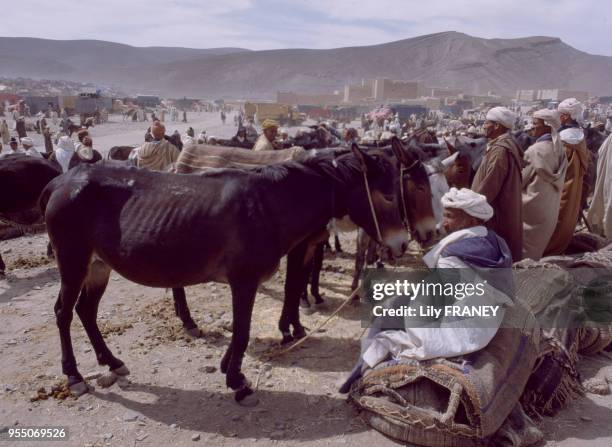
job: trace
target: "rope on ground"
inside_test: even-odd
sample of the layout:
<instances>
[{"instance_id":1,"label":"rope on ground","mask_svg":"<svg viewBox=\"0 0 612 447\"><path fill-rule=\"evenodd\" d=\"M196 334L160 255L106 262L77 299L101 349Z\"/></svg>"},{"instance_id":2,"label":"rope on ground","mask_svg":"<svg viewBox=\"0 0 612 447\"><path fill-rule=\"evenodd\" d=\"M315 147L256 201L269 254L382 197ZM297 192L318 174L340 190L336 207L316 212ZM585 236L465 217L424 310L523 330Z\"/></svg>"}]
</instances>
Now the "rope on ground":
<instances>
[{"instance_id":1,"label":"rope on ground","mask_svg":"<svg viewBox=\"0 0 612 447\"><path fill-rule=\"evenodd\" d=\"M283 350L272 353L267 356L267 360L269 360L283 355L289 352L309 339L312 335L316 333L322 328L334 317L349 303L350 303L357 293L359 288L352 292L338 308L325 320L320 324L312 331L304 337L293 344L287 348Z\"/></svg>"}]
</instances>

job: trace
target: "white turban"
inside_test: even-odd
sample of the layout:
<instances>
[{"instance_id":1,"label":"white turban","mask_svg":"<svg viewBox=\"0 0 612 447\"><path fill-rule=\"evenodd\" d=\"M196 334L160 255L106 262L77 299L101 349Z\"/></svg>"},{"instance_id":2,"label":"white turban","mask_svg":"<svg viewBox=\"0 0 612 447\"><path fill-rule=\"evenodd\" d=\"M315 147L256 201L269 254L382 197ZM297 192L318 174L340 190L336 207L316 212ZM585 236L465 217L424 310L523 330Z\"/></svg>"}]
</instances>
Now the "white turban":
<instances>
[{"instance_id":1,"label":"white turban","mask_svg":"<svg viewBox=\"0 0 612 447\"><path fill-rule=\"evenodd\" d=\"M488 111L486 116L486 120L496 122L500 124L509 129L512 129L516 120L516 116L515 113L505 107L494 107Z\"/></svg>"},{"instance_id":2,"label":"white turban","mask_svg":"<svg viewBox=\"0 0 612 447\"><path fill-rule=\"evenodd\" d=\"M577 99L573 98L569 98L562 101L558 106L558 111L561 113L565 113L569 114L575 120L582 120L582 114L583 110L582 105Z\"/></svg>"},{"instance_id":3,"label":"white turban","mask_svg":"<svg viewBox=\"0 0 612 447\"><path fill-rule=\"evenodd\" d=\"M23 137L25 138L21 138L20 140L22 144L22 145L27 146L34 146L33 140L29 137Z\"/></svg>"},{"instance_id":4,"label":"white turban","mask_svg":"<svg viewBox=\"0 0 612 447\"><path fill-rule=\"evenodd\" d=\"M537 111L533 113L533 118L541 119L549 126L554 129L558 129L560 127L559 114L557 111L548 109L542 109Z\"/></svg>"},{"instance_id":5,"label":"white turban","mask_svg":"<svg viewBox=\"0 0 612 447\"><path fill-rule=\"evenodd\" d=\"M484 221L488 221L493 216L494 212L492 207L488 203L485 196L465 188L459 189L452 187L447 193L442 196L441 201L444 208L452 208L461 209L469 215Z\"/></svg>"},{"instance_id":6,"label":"white turban","mask_svg":"<svg viewBox=\"0 0 612 447\"><path fill-rule=\"evenodd\" d=\"M584 138L584 134L582 129L576 128L569 128L560 132L560 137L562 141L568 144L575 145L580 143Z\"/></svg>"}]
</instances>

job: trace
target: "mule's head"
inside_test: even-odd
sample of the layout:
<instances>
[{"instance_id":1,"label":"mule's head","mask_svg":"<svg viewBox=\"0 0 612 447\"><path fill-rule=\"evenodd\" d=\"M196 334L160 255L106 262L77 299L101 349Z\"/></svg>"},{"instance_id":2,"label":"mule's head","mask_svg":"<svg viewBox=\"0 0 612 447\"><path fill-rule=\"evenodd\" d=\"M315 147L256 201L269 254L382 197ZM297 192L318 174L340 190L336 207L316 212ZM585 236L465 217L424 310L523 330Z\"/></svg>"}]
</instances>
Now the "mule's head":
<instances>
[{"instance_id":1,"label":"mule's head","mask_svg":"<svg viewBox=\"0 0 612 447\"><path fill-rule=\"evenodd\" d=\"M449 187L464 188L469 188L476 171L482 160L486 146L486 138L474 139L463 137L455 137L453 141L444 139L448 149L449 157L442 162L444 166L444 174L447 180Z\"/></svg>"},{"instance_id":2,"label":"mule's head","mask_svg":"<svg viewBox=\"0 0 612 447\"><path fill-rule=\"evenodd\" d=\"M396 189L399 190L400 210L402 217L410 229L414 239L423 244L429 243L435 235L436 223L432 205L432 192L428 174L417 151L405 148L398 138L392 138L392 150L399 164L398 168L399 172Z\"/></svg>"},{"instance_id":3,"label":"mule's head","mask_svg":"<svg viewBox=\"0 0 612 447\"><path fill-rule=\"evenodd\" d=\"M390 158L384 157L380 154L370 155L360 149L357 145L353 144L351 149L359 164L361 172L365 174L365 180L359 183L360 187L354 188L348 192L347 201L347 208L348 214L352 221L365 230L369 236L388 247L393 256L400 257L408 247L408 234L406 230L400 213L399 190L395 184L399 174L397 167Z\"/></svg>"}]
</instances>

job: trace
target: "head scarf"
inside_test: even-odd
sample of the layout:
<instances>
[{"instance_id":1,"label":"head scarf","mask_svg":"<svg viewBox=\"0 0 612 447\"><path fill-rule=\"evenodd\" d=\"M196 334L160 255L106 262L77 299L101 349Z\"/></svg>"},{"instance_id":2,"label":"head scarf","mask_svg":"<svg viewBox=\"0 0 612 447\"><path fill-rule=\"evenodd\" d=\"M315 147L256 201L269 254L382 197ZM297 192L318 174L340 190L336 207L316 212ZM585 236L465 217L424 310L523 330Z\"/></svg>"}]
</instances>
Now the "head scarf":
<instances>
[{"instance_id":1,"label":"head scarf","mask_svg":"<svg viewBox=\"0 0 612 447\"><path fill-rule=\"evenodd\" d=\"M578 121L582 121L582 114L583 110L582 105L576 98L568 98L559 103L558 108L559 113L566 113L570 115L573 120Z\"/></svg>"},{"instance_id":2,"label":"head scarf","mask_svg":"<svg viewBox=\"0 0 612 447\"><path fill-rule=\"evenodd\" d=\"M486 116L486 120L496 122L500 124L509 129L513 128L516 118L515 113L505 107L494 107L488 111Z\"/></svg>"},{"instance_id":3,"label":"head scarf","mask_svg":"<svg viewBox=\"0 0 612 447\"><path fill-rule=\"evenodd\" d=\"M25 137L20 139L21 143L24 147L27 146L31 147L34 146L33 140L29 137Z\"/></svg>"},{"instance_id":4,"label":"head scarf","mask_svg":"<svg viewBox=\"0 0 612 447\"><path fill-rule=\"evenodd\" d=\"M554 110L546 109L541 109L533 113L533 119L539 119L543 120L545 124L551 128L551 137L553 145L555 152L559 158L560 162L560 166L566 164L566 156L559 139L559 135L557 130L561 125L559 118L559 112Z\"/></svg>"},{"instance_id":5,"label":"head scarf","mask_svg":"<svg viewBox=\"0 0 612 447\"><path fill-rule=\"evenodd\" d=\"M279 123L277 121L270 119L266 119L262 124L262 130L266 130L272 128L277 128L279 127Z\"/></svg>"},{"instance_id":6,"label":"head scarf","mask_svg":"<svg viewBox=\"0 0 612 447\"><path fill-rule=\"evenodd\" d=\"M441 201L443 208L450 208L461 209L469 215L484 221L488 221L494 214L493 208L489 205L485 196L465 188L459 189L452 187L447 193L442 196Z\"/></svg>"},{"instance_id":7,"label":"head scarf","mask_svg":"<svg viewBox=\"0 0 612 447\"><path fill-rule=\"evenodd\" d=\"M55 155L57 160L61 167L63 172L67 172L69 168L70 161L75 152L74 148L74 144L70 137L66 136L62 136L59 140L57 146L55 150Z\"/></svg>"},{"instance_id":8,"label":"head scarf","mask_svg":"<svg viewBox=\"0 0 612 447\"><path fill-rule=\"evenodd\" d=\"M569 128L560 132L559 135L562 142L572 145L576 145L580 143L584 138L584 134L581 128Z\"/></svg>"}]
</instances>

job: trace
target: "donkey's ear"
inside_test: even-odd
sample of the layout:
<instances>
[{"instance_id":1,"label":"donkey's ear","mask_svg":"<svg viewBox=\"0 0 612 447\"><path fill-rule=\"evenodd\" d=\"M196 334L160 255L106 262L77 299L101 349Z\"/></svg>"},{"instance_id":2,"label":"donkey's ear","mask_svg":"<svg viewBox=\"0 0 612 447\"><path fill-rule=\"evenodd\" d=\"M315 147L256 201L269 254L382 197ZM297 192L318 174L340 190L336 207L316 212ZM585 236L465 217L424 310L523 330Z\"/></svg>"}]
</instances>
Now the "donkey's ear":
<instances>
[{"instance_id":1,"label":"donkey's ear","mask_svg":"<svg viewBox=\"0 0 612 447\"><path fill-rule=\"evenodd\" d=\"M351 150L357 159L363 172L368 172L368 166L370 157L355 143L353 143L351 147Z\"/></svg>"},{"instance_id":2,"label":"donkey's ear","mask_svg":"<svg viewBox=\"0 0 612 447\"><path fill-rule=\"evenodd\" d=\"M453 155L457 150L445 137L444 140L446 144L448 149L449 155Z\"/></svg>"},{"instance_id":3,"label":"donkey's ear","mask_svg":"<svg viewBox=\"0 0 612 447\"><path fill-rule=\"evenodd\" d=\"M394 154L400 163L405 165L410 163L409 162L406 151L402 143L398 138L394 136L391 141L391 147Z\"/></svg>"}]
</instances>

